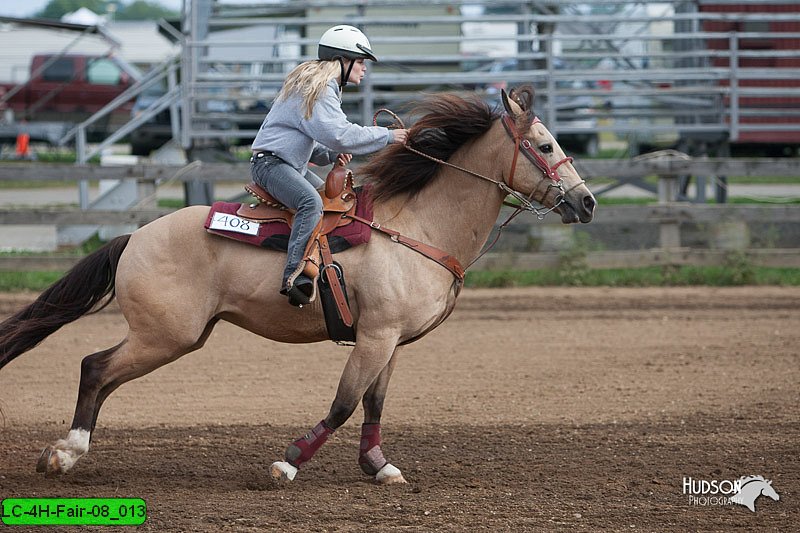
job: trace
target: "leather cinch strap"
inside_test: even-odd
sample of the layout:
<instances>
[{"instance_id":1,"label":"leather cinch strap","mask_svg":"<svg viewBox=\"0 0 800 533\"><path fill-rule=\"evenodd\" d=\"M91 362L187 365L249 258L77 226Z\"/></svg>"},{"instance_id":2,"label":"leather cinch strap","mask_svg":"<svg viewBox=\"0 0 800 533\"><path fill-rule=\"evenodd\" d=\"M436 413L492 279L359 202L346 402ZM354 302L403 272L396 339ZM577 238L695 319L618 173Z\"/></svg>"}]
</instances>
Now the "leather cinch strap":
<instances>
[{"instance_id":1,"label":"leather cinch strap","mask_svg":"<svg viewBox=\"0 0 800 533\"><path fill-rule=\"evenodd\" d=\"M331 272L330 269L326 274L326 278L331 288L340 318L345 325L349 327L353 325L353 318L347 301L337 275L335 271ZM333 267L333 260L330 249L328 240L326 235L319 236L319 246L322 258L323 269L327 269Z\"/></svg>"},{"instance_id":2,"label":"leather cinch strap","mask_svg":"<svg viewBox=\"0 0 800 533\"><path fill-rule=\"evenodd\" d=\"M453 274L460 282L464 282L465 270L457 259L448 253L435 247L415 240L405 236L394 230L383 227L378 223L350 214L344 216L368 225L374 229L390 236L393 241L403 245L440 264Z\"/></svg>"}]
</instances>

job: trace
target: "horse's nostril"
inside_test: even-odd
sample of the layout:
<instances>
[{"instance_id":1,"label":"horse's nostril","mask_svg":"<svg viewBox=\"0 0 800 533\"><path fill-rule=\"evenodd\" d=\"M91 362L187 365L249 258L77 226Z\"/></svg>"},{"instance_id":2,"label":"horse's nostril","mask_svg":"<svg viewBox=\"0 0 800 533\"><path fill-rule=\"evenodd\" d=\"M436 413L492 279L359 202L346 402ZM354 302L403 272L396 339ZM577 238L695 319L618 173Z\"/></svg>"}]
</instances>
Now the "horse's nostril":
<instances>
[{"instance_id":1,"label":"horse's nostril","mask_svg":"<svg viewBox=\"0 0 800 533\"><path fill-rule=\"evenodd\" d=\"M585 196L582 201L583 205L587 212L592 213L596 205L596 202L593 196L589 195Z\"/></svg>"}]
</instances>

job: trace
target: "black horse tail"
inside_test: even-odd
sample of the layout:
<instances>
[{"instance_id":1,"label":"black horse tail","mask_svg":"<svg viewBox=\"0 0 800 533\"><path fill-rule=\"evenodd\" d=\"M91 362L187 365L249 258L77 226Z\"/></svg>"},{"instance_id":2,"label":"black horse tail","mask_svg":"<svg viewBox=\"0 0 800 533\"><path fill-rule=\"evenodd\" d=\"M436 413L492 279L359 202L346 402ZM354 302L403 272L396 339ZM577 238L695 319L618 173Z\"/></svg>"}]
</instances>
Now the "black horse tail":
<instances>
[{"instance_id":1,"label":"black horse tail","mask_svg":"<svg viewBox=\"0 0 800 533\"><path fill-rule=\"evenodd\" d=\"M91 312L97 312L106 307L114 298L116 269L121 256L129 241L131 235L123 235L114 239L81 260L63 277L47 289L32 303L0 324L0 369L18 356L34 347L47 337L63 326Z\"/></svg>"}]
</instances>

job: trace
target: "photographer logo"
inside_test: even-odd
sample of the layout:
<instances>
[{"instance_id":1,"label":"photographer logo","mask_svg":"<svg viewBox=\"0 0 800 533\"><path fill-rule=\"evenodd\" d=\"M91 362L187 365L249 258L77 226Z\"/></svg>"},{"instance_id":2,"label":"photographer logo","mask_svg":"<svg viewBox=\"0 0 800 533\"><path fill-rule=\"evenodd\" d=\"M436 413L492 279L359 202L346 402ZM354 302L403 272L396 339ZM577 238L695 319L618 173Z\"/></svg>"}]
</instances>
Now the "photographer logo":
<instances>
[{"instance_id":1,"label":"photographer logo","mask_svg":"<svg viewBox=\"0 0 800 533\"><path fill-rule=\"evenodd\" d=\"M772 482L761 476L744 476L736 480L716 480L694 479L690 477L683 477L683 494L688 496L690 505L706 506L739 505L747 507L751 512L755 512L755 502L759 496L766 496L776 501L780 499L779 495L772 486Z\"/></svg>"}]
</instances>

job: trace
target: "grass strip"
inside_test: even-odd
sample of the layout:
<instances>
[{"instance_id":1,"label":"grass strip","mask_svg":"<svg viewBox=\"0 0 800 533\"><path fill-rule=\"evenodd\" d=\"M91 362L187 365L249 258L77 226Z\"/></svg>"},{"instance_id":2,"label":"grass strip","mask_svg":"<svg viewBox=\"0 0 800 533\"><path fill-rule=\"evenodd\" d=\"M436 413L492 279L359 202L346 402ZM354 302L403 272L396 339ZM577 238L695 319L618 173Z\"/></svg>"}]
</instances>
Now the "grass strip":
<instances>
[{"instance_id":1,"label":"grass strip","mask_svg":"<svg viewBox=\"0 0 800 533\"><path fill-rule=\"evenodd\" d=\"M753 285L800 286L800 268L761 267L738 264L729 266L702 267L694 266L666 267L650 267L623 269L592 269L578 268L544 269L533 271L476 271L468 273L465 283L466 287L511 287L534 286L605 286L610 287L695 286L732 286Z\"/></svg>"},{"instance_id":2,"label":"grass strip","mask_svg":"<svg viewBox=\"0 0 800 533\"><path fill-rule=\"evenodd\" d=\"M532 271L472 271L467 274L465 286L489 288L535 286L584 286L629 287L710 286L741 286L745 285L776 286L800 286L800 268L753 267L744 264L718 267L650 267L627 269L597 269L593 270L577 268L547 269ZM42 291L63 276L63 272L10 272L0 272L0 292Z\"/></svg>"}]
</instances>

